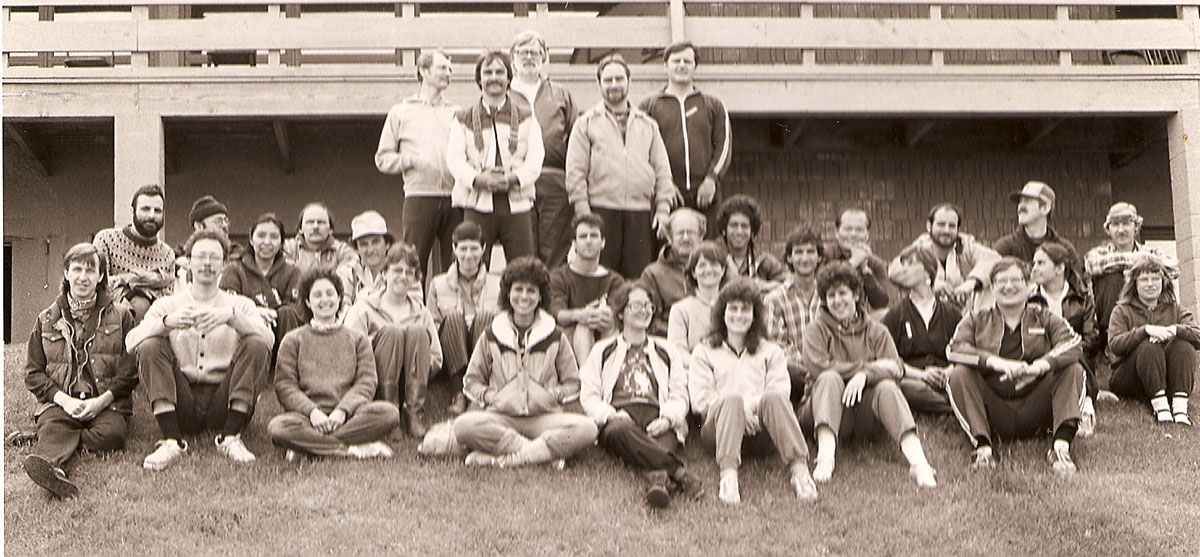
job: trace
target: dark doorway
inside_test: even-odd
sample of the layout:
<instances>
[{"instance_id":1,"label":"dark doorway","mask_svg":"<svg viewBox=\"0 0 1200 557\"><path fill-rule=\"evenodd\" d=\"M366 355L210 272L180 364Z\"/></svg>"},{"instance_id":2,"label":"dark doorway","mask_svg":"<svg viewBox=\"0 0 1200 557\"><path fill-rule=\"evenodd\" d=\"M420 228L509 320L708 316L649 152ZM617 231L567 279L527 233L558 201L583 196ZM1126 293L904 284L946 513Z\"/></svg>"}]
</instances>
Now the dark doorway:
<instances>
[{"instance_id":1,"label":"dark doorway","mask_svg":"<svg viewBox=\"0 0 1200 557\"><path fill-rule=\"evenodd\" d=\"M3 255L3 275L4 287L3 310L4 314L3 331L3 340L5 344L11 343L12 301L12 243L5 243Z\"/></svg>"}]
</instances>

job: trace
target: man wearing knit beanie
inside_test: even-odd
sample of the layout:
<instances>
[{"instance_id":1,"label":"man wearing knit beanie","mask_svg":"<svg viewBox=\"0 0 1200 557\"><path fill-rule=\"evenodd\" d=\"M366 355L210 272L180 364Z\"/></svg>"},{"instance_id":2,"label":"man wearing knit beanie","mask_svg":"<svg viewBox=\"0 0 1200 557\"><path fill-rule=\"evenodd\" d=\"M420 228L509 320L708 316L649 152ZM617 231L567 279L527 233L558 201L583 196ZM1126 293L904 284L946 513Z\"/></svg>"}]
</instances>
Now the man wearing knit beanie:
<instances>
[{"instance_id":1,"label":"man wearing knit beanie","mask_svg":"<svg viewBox=\"0 0 1200 557\"><path fill-rule=\"evenodd\" d=\"M227 206L217 200L211 195L205 195L194 202L188 218L193 226L194 230L211 230L220 232L228 238L228 231L229 223Z\"/></svg>"}]
</instances>

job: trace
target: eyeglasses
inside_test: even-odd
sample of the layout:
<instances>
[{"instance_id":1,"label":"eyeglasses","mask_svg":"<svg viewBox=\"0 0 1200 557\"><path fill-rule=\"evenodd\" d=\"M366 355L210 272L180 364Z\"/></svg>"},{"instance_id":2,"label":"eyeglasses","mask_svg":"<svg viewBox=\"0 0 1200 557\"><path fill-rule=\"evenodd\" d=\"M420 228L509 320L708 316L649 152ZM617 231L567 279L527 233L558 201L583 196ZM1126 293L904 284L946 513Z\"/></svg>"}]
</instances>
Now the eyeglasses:
<instances>
[{"instance_id":1,"label":"eyeglasses","mask_svg":"<svg viewBox=\"0 0 1200 557\"><path fill-rule=\"evenodd\" d=\"M526 49L518 49L513 52L518 56L532 58L540 58L544 57L545 53L544 51L539 49L528 48Z\"/></svg>"},{"instance_id":2,"label":"eyeglasses","mask_svg":"<svg viewBox=\"0 0 1200 557\"><path fill-rule=\"evenodd\" d=\"M203 263L217 263L223 261L223 255L215 254L198 254L191 257L192 260Z\"/></svg>"},{"instance_id":3,"label":"eyeglasses","mask_svg":"<svg viewBox=\"0 0 1200 557\"><path fill-rule=\"evenodd\" d=\"M653 302L646 301L644 302L629 302L628 305L629 308L635 311L653 311L654 307Z\"/></svg>"},{"instance_id":4,"label":"eyeglasses","mask_svg":"<svg viewBox=\"0 0 1200 557\"><path fill-rule=\"evenodd\" d=\"M417 270L405 267L403 268L395 268L389 269L389 272L393 272L401 275L402 276L413 278L417 275Z\"/></svg>"}]
</instances>

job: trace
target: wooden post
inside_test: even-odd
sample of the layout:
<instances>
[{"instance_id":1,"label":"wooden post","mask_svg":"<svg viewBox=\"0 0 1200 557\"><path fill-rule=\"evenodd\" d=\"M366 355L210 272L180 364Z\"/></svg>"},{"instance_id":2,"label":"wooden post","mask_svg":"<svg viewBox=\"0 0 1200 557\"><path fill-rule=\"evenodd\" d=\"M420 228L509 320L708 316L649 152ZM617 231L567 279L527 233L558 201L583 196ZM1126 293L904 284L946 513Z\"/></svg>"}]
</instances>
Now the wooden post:
<instances>
[{"instance_id":1,"label":"wooden post","mask_svg":"<svg viewBox=\"0 0 1200 557\"><path fill-rule=\"evenodd\" d=\"M397 60L397 64L403 67L411 67L415 68L418 51L411 49L396 49ZM410 21L418 17L418 5L413 3L400 4L400 10L397 16L405 20Z\"/></svg>"},{"instance_id":2,"label":"wooden post","mask_svg":"<svg viewBox=\"0 0 1200 557\"><path fill-rule=\"evenodd\" d=\"M38 21L54 21L54 14L55 10L53 6L38 6ZM38 66L43 68L48 67L52 67L53 63L53 58L54 52L37 52L37 58Z\"/></svg>"},{"instance_id":3,"label":"wooden post","mask_svg":"<svg viewBox=\"0 0 1200 557\"><path fill-rule=\"evenodd\" d=\"M685 21L686 14L683 0L669 0L669 14L671 38L672 43L686 40Z\"/></svg>"},{"instance_id":4,"label":"wooden post","mask_svg":"<svg viewBox=\"0 0 1200 557\"><path fill-rule=\"evenodd\" d=\"M931 50L931 66L944 66L944 50L938 49ZM934 21L938 21L942 20L942 6L938 5L930 5L930 20Z\"/></svg>"},{"instance_id":5,"label":"wooden post","mask_svg":"<svg viewBox=\"0 0 1200 557\"><path fill-rule=\"evenodd\" d=\"M804 48L801 53L802 59L802 64L805 66L814 66L816 63L816 51L812 48ZM814 4L805 3L800 5L800 19L814 19Z\"/></svg>"},{"instance_id":6,"label":"wooden post","mask_svg":"<svg viewBox=\"0 0 1200 557\"><path fill-rule=\"evenodd\" d=\"M1070 18L1069 10L1069 6L1063 6L1061 5L1056 7L1056 20L1062 22L1068 22ZM1072 52L1068 50L1061 50L1059 53L1059 66L1071 66L1073 62L1072 59Z\"/></svg>"},{"instance_id":7,"label":"wooden post","mask_svg":"<svg viewBox=\"0 0 1200 557\"><path fill-rule=\"evenodd\" d=\"M150 52L135 51L131 53L131 65L135 70L148 68L150 65ZM138 6L136 5L131 7L132 19L137 23L149 21L150 9L149 5Z\"/></svg>"},{"instance_id":8,"label":"wooden post","mask_svg":"<svg viewBox=\"0 0 1200 557\"><path fill-rule=\"evenodd\" d=\"M1195 312L1200 308L1200 295L1197 291L1200 274L1200 106L1194 104L1173 115L1168 122L1168 140L1176 248L1181 272L1180 283L1181 304ZM1193 101L1200 100L1200 86L1193 85Z\"/></svg>"},{"instance_id":9,"label":"wooden post","mask_svg":"<svg viewBox=\"0 0 1200 557\"><path fill-rule=\"evenodd\" d=\"M268 66L277 67L281 65L282 51L279 49L270 49L268 52ZM267 6L267 10L268 16L275 19L279 19L283 17L282 6L279 4L272 4Z\"/></svg>"},{"instance_id":10,"label":"wooden post","mask_svg":"<svg viewBox=\"0 0 1200 557\"><path fill-rule=\"evenodd\" d=\"M162 118L159 114L138 112L115 114L114 121L114 172L113 213L115 225L120 226L132 222L129 204L133 194L139 187L149 184L165 185L165 148Z\"/></svg>"}]
</instances>

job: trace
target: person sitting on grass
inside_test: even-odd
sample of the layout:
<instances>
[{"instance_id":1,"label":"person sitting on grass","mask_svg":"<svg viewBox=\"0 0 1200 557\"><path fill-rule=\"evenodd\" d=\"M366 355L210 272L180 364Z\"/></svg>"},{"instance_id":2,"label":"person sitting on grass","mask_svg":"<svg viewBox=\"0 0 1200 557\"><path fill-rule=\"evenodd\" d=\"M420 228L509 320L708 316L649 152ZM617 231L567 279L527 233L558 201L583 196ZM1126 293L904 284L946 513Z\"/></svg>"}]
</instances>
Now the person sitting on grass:
<instances>
[{"instance_id":1,"label":"person sitting on grass","mask_svg":"<svg viewBox=\"0 0 1200 557\"><path fill-rule=\"evenodd\" d=\"M971 468L977 471L996 468L992 445L997 438L1009 439L1036 436L1043 432L1053 432L1053 443L1047 457L1056 474L1073 475L1077 469L1069 451L1081 416L1081 401L1085 395L1085 372L1079 360L1082 355L1081 339L1063 319L1041 305L1028 303L1030 268L1024 261L1006 255L990 271L996 306L970 312L960 323L948 348L948 358L954 365L946 385L954 411L973 446Z\"/></svg>"},{"instance_id":2,"label":"person sitting on grass","mask_svg":"<svg viewBox=\"0 0 1200 557\"><path fill-rule=\"evenodd\" d=\"M490 273L483 263L482 231L476 222L462 222L452 230L453 261L447 271L434 277L429 288L428 306L436 326L444 358L444 366L457 392L450 405L451 414L458 415L466 410L466 401L461 391L462 377L470 357L470 352L489 325L497 310L497 299L500 291L498 275Z\"/></svg>"},{"instance_id":3,"label":"person sitting on grass","mask_svg":"<svg viewBox=\"0 0 1200 557\"><path fill-rule=\"evenodd\" d=\"M787 268L767 250L758 250L754 241L760 231L762 223L758 202L753 198L744 194L737 194L728 198L720 205L715 222L716 232L720 237L719 241L727 250L727 261L731 277L745 277L753 279L764 294L778 287L787 276Z\"/></svg>"},{"instance_id":4,"label":"person sitting on grass","mask_svg":"<svg viewBox=\"0 0 1200 557\"><path fill-rule=\"evenodd\" d=\"M332 269L318 268L306 273L298 289L310 322L284 336L276 366L275 390L283 412L268 423L269 436L275 445L286 449L286 460L293 461L298 453L317 456L381 457L390 458L393 452L383 440L400 422L399 411L392 403L373 400L377 383L374 355L369 341L364 335L343 326L337 319L344 295L340 278Z\"/></svg>"},{"instance_id":5,"label":"person sitting on grass","mask_svg":"<svg viewBox=\"0 0 1200 557\"><path fill-rule=\"evenodd\" d=\"M803 330L819 312L821 298L817 292L816 272L822 258L822 244L819 236L811 227L804 225L794 229L786 238L784 255L790 273L781 286L765 295L764 302L767 312L767 328L769 338L780 344L788 359L788 368L792 383L792 398L796 403L803 396L806 380L802 355Z\"/></svg>"},{"instance_id":6,"label":"person sitting on grass","mask_svg":"<svg viewBox=\"0 0 1200 557\"><path fill-rule=\"evenodd\" d=\"M27 348L25 385L40 403L34 414L37 427L37 444L23 462L24 469L33 482L63 499L77 495L78 489L62 468L81 445L89 451L111 451L124 447L132 408L131 395L139 380L133 358L125 352L125 334L135 326L129 306L117 301L107 287L107 261L92 244L82 243L69 248L64 257L62 286L57 300L39 314Z\"/></svg>"},{"instance_id":7,"label":"person sitting on grass","mask_svg":"<svg viewBox=\"0 0 1200 557\"><path fill-rule=\"evenodd\" d=\"M249 242L251 249L243 253L240 258L229 261L222 273L219 285L221 289L242 295L254 301L258 312L266 324L275 331L274 353L278 351L278 345L287 332L301 325L303 312L297 297L301 274L298 268L286 261L280 249L284 231L282 222L272 213L265 213L257 218L250 230Z\"/></svg>"},{"instance_id":8,"label":"person sitting on grass","mask_svg":"<svg viewBox=\"0 0 1200 557\"><path fill-rule=\"evenodd\" d=\"M801 421L813 431L818 446L813 475L817 482L829 482L834 471L837 444L851 440L856 435L869 436L883 429L896 441L909 465L909 473L921 488L936 488L935 471L927 461L909 405L898 382L904 376L904 368L887 328L868 315L864 302L862 277L856 269L846 262L834 262L822 267L817 278L823 308L805 329L802 349L809 385L801 405Z\"/></svg>"},{"instance_id":9,"label":"person sitting on grass","mask_svg":"<svg viewBox=\"0 0 1200 557\"><path fill-rule=\"evenodd\" d=\"M1131 267L1127 281L1111 316L1108 343L1114 370L1110 383L1112 390L1121 395L1149 401L1159 423L1191 424L1188 412L1188 400L1196 369L1196 349L1200 347L1200 329L1191 313L1177 302L1171 278L1171 269L1154 255L1139 260Z\"/></svg>"},{"instance_id":10,"label":"person sitting on grass","mask_svg":"<svg viewBox=\"0 0 1200 557\"><path fill-rule=\"evenodd\" d=\"M710 335L694 349L688 375L688 387L693 409L702 417L701 438L706 445L715 449L716 462L720 471L719 499L728 504L739 504L741 500L738 477L743 450L761 454L769 451L772 444L789 469L791 486L799 500L813 501L819 496L807 465L808 449L790 402L790 384L786 356L778 345L766 339L765 311L758 286L752 279L740 279L721 289L713 310Z\"/></svg>"},{"instance_id":11,"label":"person sitting on grass","mask_svg":"<svg viewBox=\"0 0 1200 557\"><path fill-rule=\"evenodd\" d=\"M580 365L584 362L596 341L612 332L614 313L608 301L625 282L621 275L600 264L600 255L605 245L605 222L596 212L576 216L571 223L574 232L573 257L568 257L568 262L553 270L550 277L550 311L565 330L572 343L572 347Z\"/></svg>"},{"instance_id":12,"label":"person sitting on grass","mask_svg":"<svg viewBox=\"0 0 1200 557\"><path fill-rule=\"evenodd\" d=\"M580 386L577 363L568 339L545 309L549 298L549 274L542 262L531 255L513 260L503 272L501 280L500 313L495 316L488 330L475 346L464 380L463 392L475 407L455 420L453 432L459 443L470 451L464 463L471 466L515 467L560 461L583 450L596 441L597 429L592 419L577 413L564 411L564 406L578 398Z\"/></svg>"},{"instance_id":13,"label":"person sitting on grass","mask_svg":"<svg viewBox=\"0 0 1200 557\"><path fill-rule=\"evenodd\" d=\"M718 243L710 241L703 243L693 251L685 270L691 294L675 303L670 309L667 338L681 350L689 353L708 336L711 330L713 308L719 292L729 274L729 268L726 264L726 250ZM766 318L764 314L763 319L765 324Z\"/></svg>"},{"instance_id":14,"label":"person sitting on grass","mask_svg":"<svg viewBox=\"0 0 1200 557\"><path fill-rule=\"evenodd\" d=\"M423 438L427 431L424 415L424 409L428 388L428 378L442 366L442 352L436 326L430 312L414 292L412 284L421 282L421 267L416 250L411 244L400 242L388 249L386 267L384 272L385 286L382 291L367 292L356 301L346 314L344 322L347 327L367 336L371 341L376 360L378 383L375 399L389 402L402 409L408 434L417 439Z\"/></svg>"},{"instance_id":15,"label":"person sitting on grass","mask_svg":"<svg viewBox=\"0 0 1200 557\"><path fill-rule=\"evenodd\" d=\"M186 454L188 447L182 436L183 432L220 431L215 440L218 450L237 463L252 463L256 456L245 447L240 434L251 419L260 389L267 376L274 336L249 298L218 289L218 279L229 249L228 240L221 232L202 230L193 233L186 243L191 283L179 292L157 300L150 306L143 321L126 335L127 350L135 355L141 381L145 388L152 412L163 436L143 463L145 470L160 471L174 464Z\"/></svg>"},{"instance_id":16,"label":"person sitting on grass","mask_svg":"<svg viewBox=\"0 0 1200 557\"><path fill-rule=\"evenodd\" d=\"M580 399L585 411L600 427L599 444L628 464L642 470L649 483L646 500L651 507L663 508L669 503L669 483L674 481L681 490L694 496L702 495L702 485L698 478L686 469L677 451L687 436L686 416L688 409L687 374L681 353L665 339L647 334L657 307L645 285L634 283L619 290L611 302L621 332L596 344L580 371L582 385Z\"/></svg>"}]
</instances>

